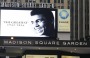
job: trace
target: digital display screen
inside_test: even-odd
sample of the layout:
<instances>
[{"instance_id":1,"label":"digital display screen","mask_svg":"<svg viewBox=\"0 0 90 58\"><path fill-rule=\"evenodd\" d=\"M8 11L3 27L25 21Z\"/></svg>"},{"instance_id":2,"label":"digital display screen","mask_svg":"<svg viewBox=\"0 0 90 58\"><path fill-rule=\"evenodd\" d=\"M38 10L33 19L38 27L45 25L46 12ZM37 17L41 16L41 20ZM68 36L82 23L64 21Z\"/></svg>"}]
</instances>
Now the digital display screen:
<instances>
[{"instance_id":1,"label":"digital display screen","mask_svg":"<svg viewBox=\"0 0 90 58\"><path fill-rule=\"evenodd\" d=\"M57 55L26 55L26 58L58 58Z\"/></svg>"},{"instance_id":2,"label":"digital display screen","mask_svg":"<svg viewBox=\"0 0 90 58\"><path fill-rule=\"evenodd\" d=\"M14 37L52 37L57 38L57 10L55 9L38 8L26 8L28 9L24 8L26 9L22 8L7 8L9 9L2 8L4 9L0 9L0 15L1 13L0 20L0 36L4 36L9 37L13 36Z\"/></svg>"},{"instance_id":3,"label":"digital display screen","mask_svg":"<svg viewBox=\"0 0 90 58\"><path fill-rule=\"evenodd\" d=\"M74 56L62 55L61 58L80 58L80 56Z\"/></svg>"},{"instance_id":4,"label":"digital display screen","mask_svg":"<svg viewBox=\"0 0 90 58\"><path fill-rule=\"evenodd\" d=\"M70 9L58 9L58 32L70 32Z\"/></svg>"}]
</instances>

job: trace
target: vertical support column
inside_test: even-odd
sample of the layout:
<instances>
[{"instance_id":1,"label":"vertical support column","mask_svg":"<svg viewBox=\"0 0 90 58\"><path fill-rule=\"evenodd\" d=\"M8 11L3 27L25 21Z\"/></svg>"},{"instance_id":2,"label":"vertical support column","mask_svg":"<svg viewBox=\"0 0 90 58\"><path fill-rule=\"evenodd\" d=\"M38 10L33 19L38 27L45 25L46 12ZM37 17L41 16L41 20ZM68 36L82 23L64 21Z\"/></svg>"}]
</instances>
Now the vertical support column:
<instances>
[{"instance_id":1,"label":"vertical support column","mask_svg":"<svg viewBox=\"0 0 90 58\"><path fill-rule=\"evenodd\" d=\"M72 18L73 22L73 40L75 40L75 13L76 15L75 8L75 1L77 0L73 0L73 20Z\"/></svg>"},{"instance_id":2,"label":"vertical support column","mask_svg":"<svg viewBox=\"0 0 90 58\"><path fill-rule=\"evenodd\" d=\"M86 40L89 41L90 39L88 36L90 35L90 34L89 34L90 32L89 27L90 29L90 25L89 21L90 23L89 14L90 16L89 9L90 11L89 6L89 0L85 0L85 32ZM88 38L87 39L87 37L88 37Z\"/></svg>"},{"instance_id":3,"label":"vertical support column","mask_svg":"<svg viewBox=\"0 0 90 58\"><path fill-rule=\"evenodd\" d=\"M74 6L73 0L70 0L70 40L73 40L74 36L73 33L74 35L73 30L73 19L74 15L73 12L74 14L74 9L73 4Z\"/></svg>"},{"instance_id":4,"label":"vertical support column","mask_svg":"<svg viewBox=\"0 0 90 58\"><path fill-rule=\"evenodd\" d=\"M90 16L89 18L89 37L90 35ZM90 5L89 7L89 17L90 15ZM90 0L89 1L89 6L90 4Z\"/></svg>"},{"instance_id":5,"label":"vertical support column","mask_svg":"<svg viewBox=\"0 0 90 58\"><path fill-rule=\"evenodd\" d=\"M75 19L74 17L75 25L75 40L78 40L78 0L75 0Z\"/></svg>"},{"instance_id":6,"label":"vertical support column","mask_svg":"<svg viewBox=\"0 0 90 58\"><path fill-rule=\"evenodd\" d=\"M83 0L83 37L85 41L85 0Z\"/></svg>"},{"instance_id":7,"label":"vertical support column","mask_svg":"<svg viewBox=\"0 0 90 58\"><path fill-rule=\"evenodd\" d=\"M83 35L83 0L78 0L78 40L84 40ZM85 32L85 31L84 30L84 32Z\"/></svg>"},{"instance_id":8,"label":"vertical support column","mask_svg":"<svg viewBox=\"0 0 90 58\"><path fill-rule=\"evenodd\" d=\"M77 36L78 39L77 40L81 39L80 38L80 0L78 0L78 14L77 12L78 16L78 38Z\"/></svg>"}]
</instances>

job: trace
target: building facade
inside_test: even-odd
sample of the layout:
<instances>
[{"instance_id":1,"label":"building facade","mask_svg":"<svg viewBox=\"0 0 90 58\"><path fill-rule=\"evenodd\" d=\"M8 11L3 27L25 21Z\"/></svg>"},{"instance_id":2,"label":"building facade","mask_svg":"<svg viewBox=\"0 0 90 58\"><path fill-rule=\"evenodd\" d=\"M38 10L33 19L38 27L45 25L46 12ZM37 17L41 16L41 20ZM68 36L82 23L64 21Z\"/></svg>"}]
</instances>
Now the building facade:
<instances>
[{"instance_id":1,"label":"building facade","mask_svg":"<svg viewBox=\"0 0 90 58\"><path fill-rule=\"evenodd\" d=\"M71 0L0 0L0 2L9 3L19 3L23 5L24 5L25 8L28 4L28 7L37 8L58 8L62 9L66 8L64 9L70 8L70 4L69 6L70 2L69 1ZM25 7L25 5L26 5L26 6Z\"/></svg>"},{"instance_id":2,"label":"building facade","mask_svg":"<svg viewBox=\"0 0 90 58\"><path fill-rule=\"evenodd\" d=\"M71 12L71 36L72 40L85 40L86 41L87 40L88 42L89 38L87 38L90 34L90 22L89 24L90 20L90 16L89 18L90 12L90 5L89 7L90 1L88 0L70 0L71 2L71 8L70 6Z\"/></svg>"}]
</instances>

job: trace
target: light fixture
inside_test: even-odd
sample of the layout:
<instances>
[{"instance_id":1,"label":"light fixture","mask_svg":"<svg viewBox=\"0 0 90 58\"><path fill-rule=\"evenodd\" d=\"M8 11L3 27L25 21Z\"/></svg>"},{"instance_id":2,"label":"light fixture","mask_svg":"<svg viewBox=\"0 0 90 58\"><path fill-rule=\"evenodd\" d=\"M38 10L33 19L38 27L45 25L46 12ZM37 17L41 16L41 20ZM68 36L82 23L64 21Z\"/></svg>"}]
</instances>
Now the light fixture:
<instances>
[{"instance_id":1,"label":"light fixture","mask_svg":"<svg viewBox=\"0 0 90 58\"><path fill-rule=\"evenodd\" d=\"M39 47L38 49L40 49Z\"/></svg>"},{"instance_id":2,"label":"light fixture","mask_svg":"<svg viewBox=\"0 0 90 58\"><path fill-rule=\"evenodd\" d=\"M72 54L72 51L71 52Z\"/></svg>"},{"instance_id":3,"label":"light fixture","mask_svg":"<svg viewBox=\"0 0 90 58\"><path fill-rule=\"evenodd\" d=\"M57 50L59 49L58 47Z\"/></svg>"},{"instance_id":4,"label":"light fixture","mask_svg":"<svg viewBox=\"0 0 90 58\"><path fill-rule=\"evenodd\" d=\"M21 49L22 49L22 48L21 47Z\"/></svg>"},{"instance_id":5,"label":"light fixture","mask_svg":"<svg viewBox=\"0 0 90 58\"><path fill-rule=\"evenodd\" d=\"M74 50L76 50L75 48Z\"/></svg>"},{"instance_id":6,"label":"light fixture","mask_svg":"<svg viewBox=\"0 0 90 58\"><path fill-rule=\"evenodd\" d=\"M11 37L11 39L14 39L14 37Z\"/></svg>"}]
</instances>

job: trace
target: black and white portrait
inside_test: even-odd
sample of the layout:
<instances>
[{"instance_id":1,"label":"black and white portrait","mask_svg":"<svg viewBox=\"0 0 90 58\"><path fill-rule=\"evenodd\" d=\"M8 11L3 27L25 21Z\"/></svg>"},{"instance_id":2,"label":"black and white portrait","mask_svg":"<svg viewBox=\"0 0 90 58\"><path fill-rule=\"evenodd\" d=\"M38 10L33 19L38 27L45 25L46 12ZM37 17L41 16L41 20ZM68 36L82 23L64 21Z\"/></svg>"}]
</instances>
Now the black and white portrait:
<instances>
[{"instance_id":1,"label":"black and white portrait","mask_svg":"<svg viewBox=\"0 0 90 58\"><path fill-rule=\"evenodd\" d=\"M34 31L36 36L47 37L54 36L53 31L54 33L54 16L52 12L50 11L52 10L46 9L34 9L36 10L32 10L30 14L31 16L31 20L30 18L32 25L32 27Z\"/></svg>"},{"instance_id":2,"label":"black and white portrait","mask_svg":"<svg viewBox=\"0 0 90 58\"><path fill-rule=\"evenodd\" d=\"M38 8L34 9L30 8L32 9L1 9L1 23L0 21L1 25L1 30L0 35L3 36L9 36L24 37L56 37L57 35L57 30L56 25L57 27L56 20L57 20L56 17L56 11L54 10L43 8Z\"/></svg>"}]
</instances>

